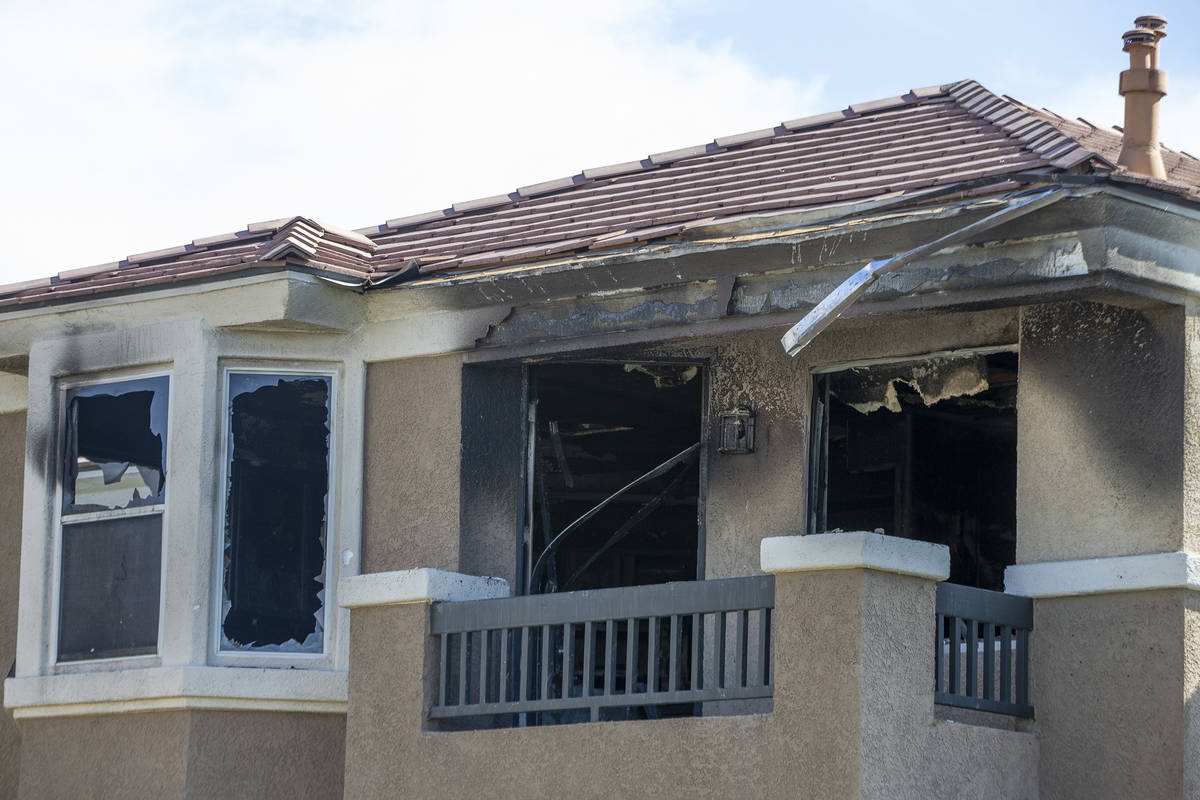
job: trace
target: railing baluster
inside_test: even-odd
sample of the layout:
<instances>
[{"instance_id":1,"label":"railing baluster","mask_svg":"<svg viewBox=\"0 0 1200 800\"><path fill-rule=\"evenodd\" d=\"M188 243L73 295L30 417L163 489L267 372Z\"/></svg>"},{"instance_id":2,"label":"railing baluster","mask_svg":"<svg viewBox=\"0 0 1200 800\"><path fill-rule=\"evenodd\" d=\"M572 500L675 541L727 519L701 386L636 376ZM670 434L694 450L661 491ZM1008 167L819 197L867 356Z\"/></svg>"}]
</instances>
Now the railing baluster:
<instances>
[{"instance_id":1,"label":"railing baluster","mask_svg":"<svg viewBox=\"0 0 1200 800\"><path fill-rule=\"evenodd\" d=\"M956 695L959 691L959 657L960 649L958 628L959 620L957 616L947 615L950 628L948 656L947 683L947 693Z\"/></svg>"},{"instance_id":2,"label":"railing baluster","mask_svg":"<svg viewBox=\"0 0 1200 800\"><path fill-rule=\"evenodd\" d=\"M650 616L647 623L648 635L647 664L647 692L652 693L656 691L657 683L657 670L659 626L659 617Z\"/></svg>"},{"instance_id":3,"label":"railing baluster","mask_svg":"<svg viewBox=\"0 0 1200 800\"><path fill-rule=\"evenodd\" d=\"M459 690L458 701L459 705L469 705L469 700L467 694L468 683L467 682L467 675L469 670L468 649L468 640L470 636L470 631L465 631L459 634L459 647L460 651L459 664Z\"/></svg>"},{"instance_id":4,"label":"railing baluster","mask_svg":"<svg viewBox=\"0 0 1200 800\"><path fill-rule=\"evenodd\" d=\"M573 648L574 640L572 623L563 623L563 667L561 683L561 699L568 699L573 685Z\"/></svg>"},{"instance_id":5,"label":"railing baluster","mask_svg":"<svg viewBox=\"0 0 1200 800\"><path fill-rule=\"evenodd\" d=\"M759 610L758 651L759 674L762 681L761 685L766 686L770 684L769 675L769 662L770 610L765 608Z\"/></svg>"},{"instance_id":6,"label":"railing baluster","mask_svg":"<svg viewBox=\"0 0 1200 800\"><path fill-rule=\"evenodd\" d=\"M673 693L678 690L680 631L680 615L670 615L670 650L667 661L669 673L668 682L668 691Z\"/></svg>"},{"instance_id":7,"label":"railing baluster","mask_svg":"<svg viewBox=\"0 0 1200 800\"><path fill-rule=\"evenodd\" d=\"M1012 639L1013 629L1007 625L1001 625L999 629L1000 633L1000 686L999 701L1007 703L1012 701Z\"/></svg>"},{"instance_id":8,"label":"railing baluster","mask_svg":"<svg viewBox=\"0 0 1200 800\"><path fill-rule=\"evenodd\" d=\"M490 646L491 632L485 629L480 631L480 642L479 693L479 703L483 704L488 702Z\"/></svg>"},{"instance_id":9,"label":"railing baluster","mask_svg":"<svg viewBox=\"0 0 1200 800\"><path fill-rule=\"evenodd\" d=\"M1016 704L1025 705L1029 703L1028 658L1028 631L1023 628L1017 629L1016 650Z\"/></svg>"},{"instance_id":10,"label":"railing baluster","mask_svg":"<svg viewBox=\"0 0 1200 800\"><path fill-rule=\"evenodd\" d=\"M627 622L626 676L625 681L625 694L633 694L635 690L637 671L637 656L639 633L639 622L636 618L630 617Z\"/></svg>"},{"instance_id":11,"label":"railing baluster","mask_svg":"<svg viewBox=\"0 0 1200 800\"><path fill-rule=\"evenodd\" d=\"M537 699L544 700L549 699L550 659L550 647L552 635L550 625L541 625L541 656L540 691Z\"/></svg>"},{"instance_id":12,"label":"railing baluster","mask_svg":"<svg viewBox=\"0 0 1200 800\"><path fill-rule=\"evenodd\" d=\"M511 630L507 628L501 628L498 632L500 640L500 657L497 694L499 702L508 702L510 698L508 673Z\"/></svg>"},{"instance_id":13,"label":"railing baluster","mask_svg":"<svg viewBox=\"0 0 1200 800\"><path fill-rule=\"evenodd\" d=\"M688 687L692 692L701 689L701 671L700 667L701 651L701 637L703 614L692 614L690 644L690 657L689 661L690 673Z\"/></svg>"},{"instance_id":14,"label":"railing baluster","mask_svg":"<svg viewBox=\"0 0 1200 800\"><path fill-rule=\"evenodd\" d=\"M989 700L995 698L994 686L995 676L995 662L996 648L995 627L994 623L989 622L984 624L984 638L983 657L984 661L982 697Z\"/></svg>"},{"instance_id":15,"label":"railing baluster","mask_svg":"<svg viewBox=\"0 0 1200 800\"><path fill-rule=\"evenodd\" d=\"M608 696L614 694L614 679L616 655L616 622L613 618L606 621L605 631L603 695Z\"/></svg>"},{"instance_id":16,"label":"railing baluster","mask_svg":"<svg viewBox=\"0 0 1200 800\"><path fill-rule=\"evenodd\" d=\"M594 667L594 625L592 621L586 621L584 625L584 644L583 649L582 692L581 696L586 697L591 696L594 683L593 673Z\"/></svg>"},{"instance_id":17,"label":"railing baluster","mask_svg":"<svg viewBox=\"0 0 1200 800\"><path fill-rule=\"evenodd\" d=\"M520 702L524 702L528 699L529 675L529 652L530 648L529 635L530 628L524 625L520 630L520 644L521 648L519 673L520 684L518 694Z\"/></svg>"},{"instance_id":18,"label":"railing baluster","mask_svg":"<svg viewBox=\"0 0 1200 800\"><path fill-rule=\"evenodd\" d=\"M977 668L978 656L978 627L976 619L968 619L966 622L967 628L965 696L972 697L977 696L977 682L978 672Z\"/></svg>"},{"instance_id":19,"label":"railing baluster","mask_svg":"<svg viewBox=\"0 0 1200 800\"><path fill-rule=\"evenodd\" d=\"M447 696L448 692L447 687L450 675L450 667L448 659L448 641L450 634L441 634L439 637L440 680L439 691L439 705L443 706L447 705Z\"/></svg>"},{"instance_id":20,"label":"railing baluster","mask_svg":"<svg viewBox=\"0 0 1200 800\"><path fill-rule=\"evenodd\" d=\"M749 612L743 609L739 613L739 620L738 624L739 632L738 657L738 686L744 688L747 684L748 671L747 666L749 643L749 634L748 630Z\"/></svg>"},{"instance_id":21,"label":"railing baluster","mask_svg":"<svg viewBox=\"0 0 1200 800\"><path fill-rule=\"evenodd\" d=\"M717 613L717 651L715 667L716 667L716 684L719 689L725 689L726 655L726 613L722 611Z\"/></svg>"}]
</instances>

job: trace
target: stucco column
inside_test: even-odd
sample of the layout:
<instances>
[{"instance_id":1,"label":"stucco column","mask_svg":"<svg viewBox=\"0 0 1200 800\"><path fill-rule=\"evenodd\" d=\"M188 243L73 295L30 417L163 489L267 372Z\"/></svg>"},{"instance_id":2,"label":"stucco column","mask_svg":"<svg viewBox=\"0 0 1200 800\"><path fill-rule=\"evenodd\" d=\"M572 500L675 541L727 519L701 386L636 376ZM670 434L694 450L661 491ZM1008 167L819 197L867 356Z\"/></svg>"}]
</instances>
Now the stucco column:
<instances>
[{"instance_id":1,"label":"stucco column","mask_svg":"<svg viewBox=\"0 0 1200 800\"><path fill-rule=\"evenodd\" d=\"M508 584L501 579L476 577L432 569L423 568L400 571L368 574L343 579L339 585L339 602L351 611L350 661L351 665L348 698L344 797L375 797L388 792L374 781L380 766L404 757L394 749L398 743L420 735L425 722L437 670L436 655L429 632L429 604L436 601L472 600L508 596ZM410 768L419 769L421 764L413 762Z\"/></svg>"},{"instance_id":2,"label":"stucco column","mask_svg":"<svg viewBox=\"0 0 1200 800\"><path fill-rule=\"evenodd\" d=\"M1200 633L1195 622L1198 603L1195 555L1199 479L1195 403L1200 394L1200 349L1194 308L1163 307L1140 310L1096 303L1069 302L1022 309L1019 420L1017 565L1006 570L1005 591L1034 597L1034 627L1030 641L1030 682L1040 749L1040 790L1044 797L1146 798L1191 797L1200 792L1200 711L1193 695L1200 676Z\"/></svg>"},{"instance_id":3,"label":"stucco column","mask_svg":"<svg viewBox=\"0 0 1200 800\"><path fill-rule=\"evenodd\" d=\"M762 570L776 574L775 723L795 732L795 754L831 766L822 796L867 798L927 796L928 766L920 755L933 722L934 612L936 582L949 576L949 551L941 545L861 532L766 538L761 547Z\"/></svg>"}]
</instances>

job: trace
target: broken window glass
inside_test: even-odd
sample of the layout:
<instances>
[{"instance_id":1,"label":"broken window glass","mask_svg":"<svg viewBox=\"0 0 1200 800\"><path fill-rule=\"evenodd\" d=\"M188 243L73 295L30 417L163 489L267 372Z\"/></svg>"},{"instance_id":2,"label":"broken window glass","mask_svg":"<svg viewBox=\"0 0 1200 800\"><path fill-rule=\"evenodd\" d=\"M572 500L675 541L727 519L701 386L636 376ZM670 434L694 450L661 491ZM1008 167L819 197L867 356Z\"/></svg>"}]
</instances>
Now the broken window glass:
<instances>
[{"instance_id":1,"label":"broken window glass","mask_svg":"<svg viewBox=\"0 0 1200 800\"><path fill-rule=\"evenodd\" d=\"M165 458L169 378L161 376L70 388L65 395L65 435L57 655L60 662L154 654L157 650L160 598L162 512L166 489Z\"/></svg>"},{"instance_id":2,"label":"broken window glass","mask_svg":"<svg viewBox=\"0 0 1200 800\"><path fill-rule=\"evenodd\" d=\"M221 620L221 649L247 651L322 652L323 630L331 377L232 372L229 376L228 476L224 539L223 597Z\"/></svg>"},{"instance_id":3,"label":"broken window glass","mask_svg":"<svg viewBox=\"0 0 1200 800\"><path fill-rule=\"evenodd\" d=\"M874 531L943 544L951 550L951 582L1002 591L1004 568L1015 562L1016 504L1016 463L1018 354L1008 352L989 355L939 358L855 368L818 376L815 384L810 485L810 533L841 529Z\"/></svg>"},{"instance_id":4,"label":"broken window glass","mask_svg":"<svg viewBox=\"0 0 1200 800\"><path fill-rule=\"evenodd\" d=\"M63 506L64 513L94 511L160 504L164 501L167 391L168 380L165 376L74 388L68 391L66 414L66 454Z\"/></svg>"}]
</instances>

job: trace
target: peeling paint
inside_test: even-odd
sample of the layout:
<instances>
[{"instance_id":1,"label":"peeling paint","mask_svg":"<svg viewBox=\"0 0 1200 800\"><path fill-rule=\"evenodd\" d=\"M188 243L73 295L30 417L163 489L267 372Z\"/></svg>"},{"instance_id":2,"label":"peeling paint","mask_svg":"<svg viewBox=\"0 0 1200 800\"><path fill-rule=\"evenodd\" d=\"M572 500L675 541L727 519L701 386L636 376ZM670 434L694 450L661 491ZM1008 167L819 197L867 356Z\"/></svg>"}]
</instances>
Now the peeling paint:
<instances>
[{"instance_id":1,"label":"peeling paint","mask_svg":"<svg viewBox=\"0 0 1200 800\"><path fill-rule=\"evenodd\" d=\"M867 414L883 408L896 413L902 412L902 407L897 392L897 384L905 384L917 392L925 406L931 406L942 400L953 397L977 395L989 388L987 365L985 357L936 359L851 369L837 374L832 379L831 392L845 403L861 413Z\"/></svg>"}]
</instances>

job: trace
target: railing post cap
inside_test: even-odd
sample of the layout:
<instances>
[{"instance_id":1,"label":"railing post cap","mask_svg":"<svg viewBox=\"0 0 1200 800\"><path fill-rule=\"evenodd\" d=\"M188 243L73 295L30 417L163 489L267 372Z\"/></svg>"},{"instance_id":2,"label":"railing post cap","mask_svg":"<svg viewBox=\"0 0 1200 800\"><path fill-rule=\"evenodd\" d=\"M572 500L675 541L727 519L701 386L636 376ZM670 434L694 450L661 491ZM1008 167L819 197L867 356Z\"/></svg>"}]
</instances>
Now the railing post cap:
<instances>
[{"instance_id":1,"label":"railing post cap","mask_svg":"<svg viewBox=\"0 0 1200 800\"><path fill-rule=\"evenodd\" d=\"M419 603L491 599L509 596L509 583L502 578L473 576L430 568L417 568L408 570L372 573L344 578L338 583L338 600L340 606L351 609L364 607Z\"/></svg>"},{"instance_id":2,"label":"railing post cap","mask_svg":"<svg viewBox=\"0 0 1200 800\"><path fill-rule=\"evenodd\" d=\"M761 567L765 572L776 573L852 569L869 569L941 581L949 578L950 558L947 546L869 532L839 532L802 536L771 537L762 540L760 548Z\"/></svg>"}]
</instances>

